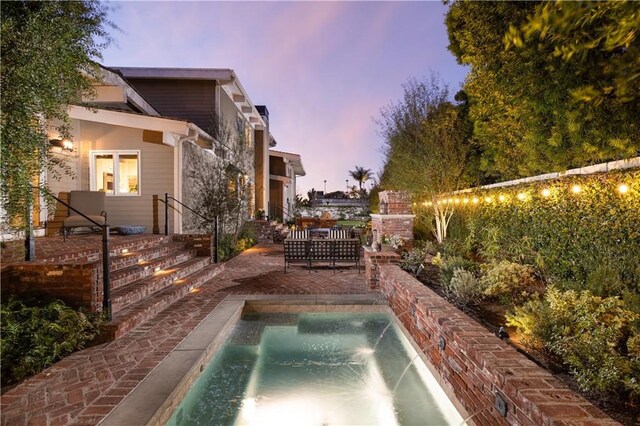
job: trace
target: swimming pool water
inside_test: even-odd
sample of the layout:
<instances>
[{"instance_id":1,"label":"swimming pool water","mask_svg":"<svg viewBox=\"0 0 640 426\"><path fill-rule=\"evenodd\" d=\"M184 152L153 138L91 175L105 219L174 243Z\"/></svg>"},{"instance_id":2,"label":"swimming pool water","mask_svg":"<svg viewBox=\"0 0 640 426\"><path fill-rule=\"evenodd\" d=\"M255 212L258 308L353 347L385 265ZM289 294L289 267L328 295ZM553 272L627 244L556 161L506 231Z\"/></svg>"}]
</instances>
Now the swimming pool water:
<instances>
[{"instance_id":1,"label":"swimming pool water","mask_svg":"<svg viewBox=\"0 0 640 426\"><path fill-rule=\"evenodd\" d=\"M394 323L382 334L392 320L387 314L343 313L273 314L273 313L247 314L238 322L225 343L193 385L170 419L168 425L416 425L435 425L460 424L462 419L428 370L419 358L414 360L416 353Z\"/></svg>"}]
</instances>

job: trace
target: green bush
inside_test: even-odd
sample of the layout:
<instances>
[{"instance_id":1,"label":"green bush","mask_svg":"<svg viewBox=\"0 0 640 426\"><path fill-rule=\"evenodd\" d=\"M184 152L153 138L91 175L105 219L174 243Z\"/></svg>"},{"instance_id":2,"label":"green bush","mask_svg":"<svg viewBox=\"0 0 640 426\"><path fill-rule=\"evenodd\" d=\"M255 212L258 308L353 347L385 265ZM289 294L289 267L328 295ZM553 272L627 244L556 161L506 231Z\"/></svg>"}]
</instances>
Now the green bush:
<instances>
[{"instance_id":1,"label":"green bush","mask_svg":"<svg viewBox=\"0 0 640 426\"><path fill-rule=\"evenodd\" d=\"M440 268L440 277L442 285L447 289L449 288L455 269L463 269L469 271L476 272L478 268L477 264L460 256L449 256L439 253L432 259L432 263Z\"/></svg>"},{"instance_id":2,"label":"green bush","mask_svg":"<svg viewBox=\"0 0 640 426\"><path fill-rule=\"evenodd\" d=\"M518 303L528 299L531 295L537 291L533 268L528 265L523 265L505 260L501 260L503 261L482 265L483 274L480 280L485 295L493 297L498 297L503 304L508 304L512 302Z\"/></svg>"},{"instance_id":3,"label":"green bush","mask_svg":"<svg viewBox=\"0 0 640 426\"><path fill-rule=\"evenodd\" d=\"M1 304L1 335L0 342L2 381L3 385L14 383L38 372L69 354L82 348L97 335L101 322L101 317L96 315L91 316L80 311L76 311L58 300L42 306L35 305L12 298Z\"/></svg>"},{"instance_id":4,"label":"green bush","mask_svg":"<svg viewBox=\"0 0 640 426\"><path fill-rule=\"evenodd\" d=\"M640 376L640 331L637 326L639 315L626 309L622 300L615 297L602 298L587 291L562 291L551 285L545 293L543 298L534 298L512 312L507 313L507 324L516 327L523 337L523 342L539 349L545 349L558 356L567 366L582 389L609 392L623 391L628 393L633 397L640 397L640 389L636 379Z\"/></svg>"},{"instance_id":5,"label":"green bush","mask_svg":"<svg viewBox=\"0 0 640 426\"><path fill-rule=\"evenodd\" d=\"M400 266L403 269L413 274L417 274L420 265L423 265L425 261L425 258L429 253L427 249L423 247L414 247L414 249L410 251L403 254Z\"/></svg>"},{"instance_id":6,"label":"green bush","mask_svg":"<svg viewBox=\"0 0 640 426\"><path fill-rule=\"evenodd\" d=\"M480 282L473 273L460 268L455 268L449 285L447 291L457 300L464 305L467 305L472 302L477 302L482 299L484 290Z\"/></svg>"},{"instance_id":7,"label":"green bush","mask_svg":"<svg viewBox=\"0 0 640 426\"><path fill-rule=\"evenodd\" d=\"M640 171L635 170L586 176L571 176L555 180L473 192L467 197L492 198L492 203L466 203L456 207L449 234L453 245L477 247L480 254L490 261L506 259L521 263L532 264L564 288L571 289L574 282L582 284L601 280L597 278L599 265L609 265L615 269L617 277L624 288L637 292L640 288L640 271L638 264L640 253ZM628 186L628 191L622 195L617 189L622 182ZM581 190L578 194L571 191L572 185L579 185ZM543 189L549 189L550 194L546 197L541 194ZM518 199L518 194L524 194L525 200ZM504 201L499 201L499 196L504 196ZM605 288L604 294L611 291Z\"/></svg>"}]
</instances>

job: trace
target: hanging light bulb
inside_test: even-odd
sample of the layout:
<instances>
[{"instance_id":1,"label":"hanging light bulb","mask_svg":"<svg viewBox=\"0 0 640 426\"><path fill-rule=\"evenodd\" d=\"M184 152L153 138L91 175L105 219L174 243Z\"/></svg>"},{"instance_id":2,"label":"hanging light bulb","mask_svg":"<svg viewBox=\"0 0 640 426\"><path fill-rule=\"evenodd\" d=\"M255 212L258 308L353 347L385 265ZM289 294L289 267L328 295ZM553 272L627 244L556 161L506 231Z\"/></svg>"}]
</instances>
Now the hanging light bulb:
<instances>
[{"instance_id":1,"label":"hanging light bulb","mask_svg":"<svg viewBox=\"0 0 640 426\"><path fill-rule=\"evenodd\" d=\"M576 194L580 193L582 189L581 188L579 185L576 184L571 187L571 191L575 194Z\"/></svg>"},{"instance_id":2,"label":"hanging light bulb","mask_svg":"<svg viewBox=\"0 0 640 426\"><path fill-rule=\"evenodd\" d=\"M472 201L474 204L478 204L479 203L479 199L476 197L475 196L472 200Z\"/></svg>"},{"instance_id":3,"label":"hanging light bulb","mask_svg":"<svg viewBox=\"0 0 640 426\"><path fill-rule=\"evenodd\" d=\"M545 197L549 197L551 193L550 189L546 188L544 188L541 192L542 196Z\"/></svg>"},{"instance_id":4,"label":"hanging light bulb","mask_svg":"<svg viewBox=\"0 0 640 426\"><path fill-rule=\"evenodd\" d=\"M624 184L620 184L618 187L618 191L622 194L626 194L629 190L629 189L628 185Z\"/></svg>"},{"instance_id":5,"label":"hanging light bulb","mask_svg":"<svg viewBox=\"0 0 640 426\"><path fill-rule=\"evenodd\" d=\"M525 193L519 193L517 196L518 199L522 201L524 201L526 197Z\"/></svg>"},{"instance_id":6,"label":"hanging light bulb","mask_svg":"<svg viewBox=\"0 0 640 426\"><path fill-rule=\"evenodd\" d=\"M491 202L491 198L490 197L486 197L485 200L485 202L489 203Z\"/></svg>"},{"instance_id":7,"label":"hanging light bulb","mask_svg":"<svg viewBox=\"0 0 640 426\"><path fill-rule=\"evenodd\" d=\"M503 202L507 199L506 198L505 196L501 194L498 198L499 198L499 201Z\"/></svg>"}]
</instances>

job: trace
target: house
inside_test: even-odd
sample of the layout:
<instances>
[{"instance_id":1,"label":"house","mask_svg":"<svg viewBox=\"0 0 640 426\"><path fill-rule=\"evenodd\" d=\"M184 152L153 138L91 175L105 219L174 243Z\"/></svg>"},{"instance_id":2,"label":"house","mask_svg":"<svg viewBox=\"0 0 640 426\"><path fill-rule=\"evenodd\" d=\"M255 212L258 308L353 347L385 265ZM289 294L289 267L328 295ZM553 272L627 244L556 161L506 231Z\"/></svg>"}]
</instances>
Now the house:
<instances>
[{"instance_id":1,"label":"house","mask_svg":"<svg viewBox=\"0 0 640 426\"><path fill-rule=\"evenodd\" d=\"M280 218L285 220L294 218L294 209L296 198L296 180L298 176L306 176L300 154L271 150L269 152L269 211L269 216L273 218Z\"/></svg>"},{"instance_id":2,"label":"house","mask_svg":"<svg viewBox=\"0 0 640 426\"><path fill-rule=\"evenodd\" d=\"M196 197L193 166L202 162L208 170L225 164L229 188L246 187L246 201L242 212L243 218L252 218L256 210L268 211L271 193L277 194L281 206L295 198L295 173L288 169L274 175L286 179L287 186L278 192L276 183L272 192L271 154L269 148L275 146L275 140L269 130L268 109L264 106L255 106L232 69L144 68L102 68L102 79L95 84L96 97L89 100L91 108L73 105L69 107L72 141L62 141L53 124L49 133L52 154L63 161L71 174L48 175L48 185L54 194L78 190L105 191L107 196L108 223L113 227L124 225L145 225L147 233L158 233L164 226L164 206L161 201L165 193L192 208ZM198 232L192 213L174 203L169 212L169 233ZM65 213L48 222L48 234L57 233ZM295 154L286 154L298 158L299 169L304 174L299 157ZM44 211L40 220L46 220L48 214ZM242 157L233 156L236 151L242 152Z\"/></svg>"}]
</instances>

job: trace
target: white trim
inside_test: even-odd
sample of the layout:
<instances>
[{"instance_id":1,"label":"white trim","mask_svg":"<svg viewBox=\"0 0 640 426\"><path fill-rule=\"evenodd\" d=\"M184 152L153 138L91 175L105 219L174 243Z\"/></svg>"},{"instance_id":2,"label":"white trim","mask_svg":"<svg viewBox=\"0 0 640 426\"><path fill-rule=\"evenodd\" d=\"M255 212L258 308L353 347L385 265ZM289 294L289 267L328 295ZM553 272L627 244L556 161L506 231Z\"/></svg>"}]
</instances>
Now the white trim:
<instances>
[{"instance_id":1,"label":"white trim","mask_svg":"<svg viewBox=\"0 0 640 426\"><path fill-rule=\"evenodd\" d=\"M604 173L616 170L621 170L635 168L640 168L640 156L628 159L615 161L588 166L580 168L572 169L566 171L550 173L523 178L487 185L459 190L452 193L453 194L467 193L480 190L513 186L527 183L551 180L574 175L589 175L599 173Z\"/></svg>"},{"instance_id":2,"label":"white trim","mask_svg":"<svg viewBox=\"0 0 640 426\"><path fill-rule=\"evenodd\" d=\"M140 197L142 194L142 189L141 185L142 181L141 170L141 150L89 150L90 191L96 191L97 185L95 173L95 157L98 155L112 155L114 167L113 176L113 194L105 191L107 197ZM119 162L118 160L120 155L129 155L133 154L137 155L138 189L137 193L121 193L117 192L119 185Z\"/></svg>"},{"instance_id":3,"label":"white trim","mask_svg":"<svg viewBox=\"0 0 640 426\"><path fill-rule=\"evenodd\" d=\"M113 125L154 131L175 133L182 136L189 135L189 122L153 116L100 109L91 109L78 106L70 105L68 111L70 118L92 122L96 122Z\"/></svg>"},{"instance_id":4,"label":"white trim","mask_svg":"<svg viewBox=\"0 0 640 426\"><path fill-rule=\"evenodd\" d=\"M410 214L370 214L371 217L377 219L386 219L393 218L406 219L415 218L416 215Z\"/></svg>"}]
</instances>

